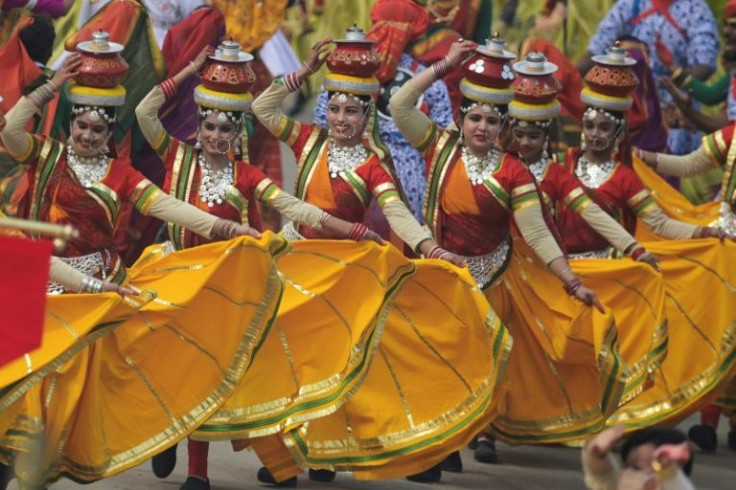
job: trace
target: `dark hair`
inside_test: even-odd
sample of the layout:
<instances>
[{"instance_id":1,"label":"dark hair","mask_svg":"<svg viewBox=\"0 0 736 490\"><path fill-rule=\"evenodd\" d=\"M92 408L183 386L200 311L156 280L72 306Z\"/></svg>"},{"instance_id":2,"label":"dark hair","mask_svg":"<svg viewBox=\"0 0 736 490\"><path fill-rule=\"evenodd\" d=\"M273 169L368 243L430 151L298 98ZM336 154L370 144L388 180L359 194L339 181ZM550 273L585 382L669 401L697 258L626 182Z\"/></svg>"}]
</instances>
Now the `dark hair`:
<instances>
[{"instance_id":1,"label":"dark hair","mask_svg":"<svg viewBox=\"0 0 736 490\"><path fill-rule=\"evenodd\" d=\"M107 106L94 106L80 105L74 104L70 118L70 122L73 123L77 117L82 114L76 114L73 110L85 107L100 109L104 110L105 114L111 118L115 117L115 108ZM108 128L110 132L113 132L116 123L108 123Z\"/></svg>"},{"instance_id":2,"label":"dark hair","mask_svg":"<svg viewBox=\"0 0 736 490\"><path fill-rule=\"evenodd\" d=\"M461 107L460 115L462 118L471 105L475 104L479 104L478 102L467 98L463 96L460 107ZM508 109L508 105L504 104L488 104L495 108L498 113L502 116L506 116Z\"/></svg>"},{"instance_id":3,"label":"dark hair","mask_svg":"<svg viewBox=\"0 0 736 490\"><path fill-rule=\"evenodd\" d=\"M33 15L34 23L21 30L19 34L20 40L24 46L30 58L34 61L45 65L49 60L53 52L53 46L56 34L52 23L49 18L44 15Z\"/></svg>"},{"instance_id":4,"label":"dark hair","mask_svg":"<svg viewBox=\"0 0 736 490\"><path fill-rule=\"evenodd\" d=\"M640 446L646 444L652 444L656 447L667 444L680 444L687 441L686 435L680 431L675 429L668 429L648 428L631 433L623 443L620 450L620 454L623 462L625 463L631 451ZM691 455L690 459L681 467L686 476L691 474L693 463L693 456Z\"/></svg>"}]
</instances>

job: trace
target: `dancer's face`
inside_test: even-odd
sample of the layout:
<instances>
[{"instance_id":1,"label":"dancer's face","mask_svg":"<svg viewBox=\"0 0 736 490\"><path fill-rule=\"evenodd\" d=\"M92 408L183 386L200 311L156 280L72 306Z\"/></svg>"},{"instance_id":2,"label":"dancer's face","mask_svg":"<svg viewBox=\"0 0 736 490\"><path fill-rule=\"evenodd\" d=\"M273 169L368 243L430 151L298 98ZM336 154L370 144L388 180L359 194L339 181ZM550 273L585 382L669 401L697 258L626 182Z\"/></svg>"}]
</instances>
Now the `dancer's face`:
<instances>
[{"instance_id":1,"label":"dancer's face","mask_svg":"<svg viewBox=\"0 0 736 490\"><path fill-rule=\"evenodd\" d=\"M517 125L512 128L512 134L520 155L526 163L535 163L541 159L544 148L544 144L546 137L546 133L544 129L534 124L530 124L524 127Z\"/></svg>"},{"instance_id":2,"label":"dancer's face","mask_svg":"<svg viewBox=\"0 0 736 490\"><path fill-rule=\"evenodd\" d=\"M81 156L92 156L98 154L106 144L111 134L109 124L95 112L90 111L78 115L71 124L71 131L72 145L75 152Z\"/></svg>"},{"instance_id":3,"label":"dancer's face","mask_svg":"<svg viewBox=\"0 0 736 490\"><path fill-rule=\"evenodd\" d=\"M236 125L230 119L224 120L221 116L218 120L219 112L212 112L205 117L200 124L199 137L200 143L205 154L213 156L224 153L230 149L239 133Z\"/></svg>"},{"instance_id":4,"label":"dancer's face","mask_svg":"<svg viewBox=\"0 0 736 490\"><path fill-rule=\"evenodd\" d=\"M338 145L352 146L360 142L367 122L367 118L364 107L352 97L346 96L339 94L329 101L327 109L327 119L328 125L332 132L332 137Z\"/></svg>"},{"instance_id":5,"label":"dancer's face","mask_svg":"<svg viewBox=\"0 0 736 490\"><path fill-rule=\"evenodd\" d=\"M494 110L485 110L480 106L476 106L464 114L461 123L462 131L465 143L473 153L479 155L487 153L495 144L502 123L502 119L499 113Z\"/></svg>"},{"instance_id":6,"label":"dancer's face","mask_svg":"<svg viewBox=\"0 0 736 490\"><path fill-rule=\"evenodd\" d=\"M617 124L599 111L594 118L585 117L583 124L583 133L585 138L586 148L597 154L609 154L613 151L613 147L615 143L615 137Z\"/></svg>"}]
</instances>

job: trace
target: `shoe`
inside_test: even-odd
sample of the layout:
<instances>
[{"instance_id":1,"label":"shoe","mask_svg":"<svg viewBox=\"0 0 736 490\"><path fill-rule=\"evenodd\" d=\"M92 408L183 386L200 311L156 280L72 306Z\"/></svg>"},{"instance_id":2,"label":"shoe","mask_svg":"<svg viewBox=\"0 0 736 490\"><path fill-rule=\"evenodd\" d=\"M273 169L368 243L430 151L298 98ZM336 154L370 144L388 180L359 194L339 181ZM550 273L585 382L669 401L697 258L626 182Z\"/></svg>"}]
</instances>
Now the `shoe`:
<instances>
[{"instance_id":1,"label":"shoe","mask_svg":"<svg viewBox=\"0 0 736 490\"><path fill-rule=\"evenodd\" d=\"M468 449L474 450L476 449L478 444L478 440L477 437L476 437L468 443Z\"/></svg>"},{"instance_id":2,"label":"shoe","mask_svg":"<svg viewBox=\"0 0 736 490\"><path fill-rule=\"evenodd\" d=\"M204 479L194 476L188 476L186 481L180 488L180 490L210 490L210 483L208 479Z\"/></svg>"},{"instance_id":3,"label":"shoe","mask_svg":"<svg viewBox=\"0 0 736 490\"><path fill-rule=\"evenodd\" d=\"M177 445L175 445L152 457L152 469L155 476L159 478L166 478L172 473L176 465L177 455L176 456Z\"/></svg>"},{"instance_id":4,"label":"shoe","mask_svg":"<svg viewBox=\"0 0 736 490\"><path fill-rule=\"evenodd\" d=\"M480 440L475 450L474 459L479 462L490 464L496 464L498 461L497 453L496 452L495 443L487 440Z\"/></svg>"},{"instance_id":5,"label":"shoe","mask_svg":"<svg viewBox=\"0 0 736 490\"><path fill-rule=\"evenodd\" d=\"M314 481L323 482L332 482L336 476L336 472L330 470L318 469L312 469L310 468L308 472L310 480Z\"/></svg>"},{"instance_id":6,"label":"shoe","mask_svg":"<svg viewBox=\"0 0 736 490\"><path fill-rule=\"evenodd\" d=\"M688 432L688 438L698 447L704 452L709 453L715 452L718 444L716 431L712 426L705 424L698 424L691 427Z\"/></svg>"},{"instance_id":7,"label":"shoe","mask_svg":"<svg viewBox=\"0 0 736 490\"><path fill-rule=\"evenodd\" d=\"M734 429L729 431L728 436L728 447L733 450L736 450L736 429Z\"/></svg>"},{"instance_id":8,"label":"shoe","mask_svg":"<svg viewBox=\"0 0 736 490\"><path fill-rule=\"evenodd\" d=\"M0 490L5 490L10 481L13 479L14 475L13 469L10 466L0 463Z\"/></svg>"},{"instance_id":9,"label":"shoe","mask_svg":"<svg viewBox=\"0 0 736 490\"><path fill-rule=\"evenodd\" d=\"M442 471L440 465L436 465L431 468L423 472L412 475L407 477L407 480L414 482L421 483L438 483L441 479L441 473Z\"/></svg>"},{"instance_id":10,"label":"shoe","mask_svg":"<svg viewBox=\"0 0 736 490\"><path fill-rule=\"evenodd\" d=\"M459 450L445 458L440 465L441 470L454 473L461 473L463 469L463 465Z\"/></svg>"},{"instance_id":11,"label":"shoe","mask_svg":"<svg viewBox=\"0 0 736 490\"><path fill-rule=\"evenodd\" d=\"M297 477L292 477L288 479L281 482L277 482L267 468L261 467L258 471L257 478L260 482L270 484L279 487L293 488L297 486Z\"/></svg>"}]
</instances>

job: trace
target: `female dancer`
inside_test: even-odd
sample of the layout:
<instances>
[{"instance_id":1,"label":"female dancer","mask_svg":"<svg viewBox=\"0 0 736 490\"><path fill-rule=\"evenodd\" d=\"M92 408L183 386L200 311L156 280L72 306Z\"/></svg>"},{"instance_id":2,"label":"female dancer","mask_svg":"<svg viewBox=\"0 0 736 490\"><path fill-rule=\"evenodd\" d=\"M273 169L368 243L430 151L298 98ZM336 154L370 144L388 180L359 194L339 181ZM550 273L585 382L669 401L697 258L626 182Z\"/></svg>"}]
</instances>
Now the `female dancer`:
<instances>
[{"instance_id":1,"label":"female dancer","mask_svg":"<svg viewBox=\"0 0 736 490\"><path fill-rule=\"evenodd\" d=\"M623 389L625 370L617 351L616 330L611 316L584 307L557 293L561 282L566 292L588 305L600 305L595 295L571 270L560 248L546 225L534 180L521 162L496 148L497 136L506 119L507 105L514 96L510 86L515 76L507 62L516 56L505 50L503 39L495 38L480 48L468 41L454 43L445 59L414 78L393 96L390 105L396 124L409 141L423 153L427 162L428 186L424 210L428 225L441 246L465 257L472 273L503 321L511 326L514 342L507 373L510 388L505 405L494 422L494 429L501 437L519 442L566 441L600 429L606 418L618 405ZM458 131L440 130L415 108L415 101L435 79L441 77L474 51L473 58L464 64L466 76L459 85L464 95ZM492 463L497 458L490 437L483 436L476 452L476 459ZM523 239L511 239L512 221L517 225ZM543 261L543 265L534 261L533 254Z\"/></svg>"},{"instance_id":2,"label":"female dancer","mask_svg":"<svg viewBox=\"0 0 736 490\"><path fill-rule=\"evenodd\" d=\"M34 219L75 226L81 237L69 243L61 259L86 274L118 283L133 281L137 288L156 290L157 300L147 296L103 301L99 306L109 312L101 315L85 298L55 301L54 314L65 327L57 340L70 348L57 359L44 358L42 365L32 364L32 374L4 391L0 400L0 440L5 461L15 456L16 474L28 485L46 485L64 474L89 482L134 466L190 432L232 394L234 384L242 377L276 307L281 286L271 256L284 245L270 235L255 241L259 234L246 225L213 216L163 193L130 166L129 161L108 157L106 144L116 124L114 107L122 102L126 93L120 86L109 89L71 84L69 96L74 102L70 139L65 143L27 133L23 126L65 81L75 77L82 58L75 54L50 81L23 99L7 114L7 124L0 134L7 151L27 168L30 183L27 214ZM252 237L163 257L152 252L127 272L112 246L120 204L126 200L142 211L212 238ZM248 260L249 281L226 280L235 267L244 267ZM200 327L214 322L227 325L212 339ZM64 292L63 285L51 283L48 292ZM182 384L182 378L188 378L186 394L174 388ZM105 49L115 51L123 48L100 40ZM195 363L200 367L195 376L185 368ZM42 438L46 443L41 449L32 445ZM154 355L165 347L166 356ZM92 318L101 322L86 326ZM87 328L75 331L77 323ZM23 458L24 449L33 453Z\"/></svg>"}]
</instances>

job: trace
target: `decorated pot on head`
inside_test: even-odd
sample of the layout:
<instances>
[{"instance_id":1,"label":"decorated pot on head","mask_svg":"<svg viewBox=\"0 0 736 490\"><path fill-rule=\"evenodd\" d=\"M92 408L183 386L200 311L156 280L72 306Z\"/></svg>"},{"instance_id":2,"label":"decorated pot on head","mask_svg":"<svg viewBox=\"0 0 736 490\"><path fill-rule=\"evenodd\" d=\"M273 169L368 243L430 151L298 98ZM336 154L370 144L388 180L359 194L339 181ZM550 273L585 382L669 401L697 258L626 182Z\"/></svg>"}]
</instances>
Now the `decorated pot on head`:
<instances>
[{"instance_id":1,"label":"decorated pot on head","mask_svg":"<svg viewBox=\"0 0 736 490\"><path fill-rule=\"evenodd\" d=\"M204 87L213 91L236 94L248 92L256 82L256 75L252 70L249 62L254 59L251 54L243 52L239 43L231 40L227 40L222 42L208 60L202 70L201 80Z\"/></svg>"},{"instance_id":2,"label":"decorated pot on head","mask_svg":"<svg viewBox=\"0 0 736 490\"><path fill-rule=\"evenodd\" d=\"M243 113L251 108L253 97L248 91L256 81L256 77L250 66L253 56L240 50L240 45L233 41L223 41L203 69L201 84L196 87L194 93L194 101L199 107L200 118L204 118L213 112L217 112L217 120L222 123L229 121L241 128Z\"/></svg>"},{"instance_id":3,"label":"decorated pot on head","mask_svg":"<svg viewBox=\"0 0 736 490\"><path fill-rule=\"evenodd\" d=\"M626 50L617 43L615 46L609 47L604 55L593 56L594 66L585 76L587 87L582 90L581 99L588 107L586 117L590 116L590 111L597 109L606 112L610 111L621 113L625 112L633 103L632 93L638 85L639 81L632 68L637 63L634 59L627 56Z\"/></svg>"},{"instance_id":4,"label":"decorated pot on head","mask_svg":"<svg viewBox=\"0 0 736 490\"><path fill-rule=\"evenodd\" d=\"M78 74L75 79L78 85L100 88L112 88L121 84L129 68L127 63L121 56L124 46L118 43L110 42L108 33L101 30L92 34L92 40L79 43L76 48L81 56L81 63L78 69Z\"/></svg>"},{"instance_id":5,"label":"decorated pot on head","mask_svg":"<svg viewBox=\"0 0 736 490\"><path fill-rule=\"evenodd\" d=\"M460 89L465 99L473 101L469 104L463 103L461 109L463 114L477 105L484 105L489 107L506 106L513 99L514 93L510 86L516 79L510 63L517 56L506 49L505 41L497 36L486 40L486 45L481 45L475 50L475 54L463 64L464 76L460 83Z\"/></svg>"},{"instance_id":6,"label":"decorated pot on head","mask_svg":"<svg viewBox=\"0 0 736 490\"><path fill-rule=\"evenodd\" d=\"M119 56L124 47L117 43L109 42L109 35L103 31L99 31L93 34L93 40L79 43L76 48L82 55L82 63L77 77L68 86L68 98L73 104L72 113L73 117L89 112L91 120L103 119L109 124L113 124L116 120L114 108L121 106L125 103L126 90L121 84L128 70L128 64Z\"/></svg>"},{"instance_id":7,"label":"decorated pot on head","mask_svg":"<svg viewBox=\"0 0 736 490\"><path fill-rule=\"evenodd\" d=\"M555 64L548 61L542 53L529 52L523 60L514 64L513 68L517 76L512 85L514 91L513 100L509 103L508 114L515 124L523 126L533 123L541 127L548 127L552 119L559 115L561 108L556 98L562 87L554 75L558 68Z\"/></svg>"},{"instance_id":8,"label":"decorated pot on head","mask_svg":"<svg viewBox=\"0 0 736 490\"><path fill-rule=\"evenodd\" d=\"M337 46L328 57L327 65L330 72L325 76L324 87L332 96L341 98L352 97L366 109L377 94L381 86L375 75L380 66L380 61L373 48L374 41L365 40L362 29L355 27L347 29L346 39L336 42Z\"/></svg>"},{"instance_id":9,"label":"decorated pot on head","mask_svg":"<svg viewBox=\"0 0 736 490\"><path fill-rule=\"evenodd\" d=\"M365 78L374 76L380 67L380 58L374 49L375 41L365 39L365 34L362 29L354 25L346 30L344 39L333 41L337 46L328 56L326 60L326 64L330 72L334 74L340 74Z\"/></svg>"}]
</instances>

